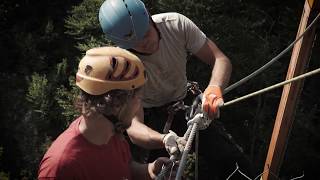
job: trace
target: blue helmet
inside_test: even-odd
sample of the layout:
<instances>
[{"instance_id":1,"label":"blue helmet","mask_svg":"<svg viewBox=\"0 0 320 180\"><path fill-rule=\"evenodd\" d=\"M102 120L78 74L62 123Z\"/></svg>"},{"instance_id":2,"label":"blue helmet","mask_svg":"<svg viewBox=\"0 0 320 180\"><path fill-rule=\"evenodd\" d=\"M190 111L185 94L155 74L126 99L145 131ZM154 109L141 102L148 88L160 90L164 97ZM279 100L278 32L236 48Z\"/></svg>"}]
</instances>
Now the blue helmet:
<instances>
[{"instance_id":1,"label":"blue helmet","mask_svg":"<svg viewBox=\"0 0 320 180\"><path fill-rule=\"evenodd\" d=\"M99 21L102 29L106 36L110 40L118 46L126 49L133 48L136 42L142 39L147 31L149 27L149 16L148 12L145 7L144 3L140 0L106 0L101 6L99 12Z\"/></svg>"}]
</instances>

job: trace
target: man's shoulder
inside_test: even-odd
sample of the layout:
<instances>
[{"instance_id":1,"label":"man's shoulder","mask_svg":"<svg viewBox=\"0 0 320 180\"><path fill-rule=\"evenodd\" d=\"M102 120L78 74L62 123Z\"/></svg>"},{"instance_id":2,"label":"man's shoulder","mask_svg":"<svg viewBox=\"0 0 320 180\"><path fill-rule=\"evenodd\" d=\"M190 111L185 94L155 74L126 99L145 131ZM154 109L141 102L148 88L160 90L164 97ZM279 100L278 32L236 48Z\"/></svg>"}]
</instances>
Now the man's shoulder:
<instances>
[{"instance_id":1,"label":"man's shoulder","mask_svg":"<svg viewBox=\"0 0 320 180\"><path fill-rule=\"evenodd\" d=\"M75 143L73 138L69 139L65 139L61 135L50 147L44 156L41 162L40 163L39 173L39 177L56 177L62 174L71 172L76 166L78 161L79 153L77 153L79 149L75 148L77 143Z\"/></svg>"},{"instance_id":2,"label":"man's shoulder","mask_svg":"<svg viewBox=\"0 0 320 180\"><path fill-rule=\"evenodd\" d=\"M160 23L170 21L174 21L179 20L187 17L185 17L185 16L179 13L175 12L166 12L168 13L164 13L156 14L152 15L152 18L155 23Z\"/></svg>"},{"instance_id":3,"label":"man's shoulder","mask_svg":"<svg viewBox=\"0 0 320 180\"><path fill-rule=\"evenodd\" d=\"M72 159L67 157L72 157L71 155L78 145L77 146L79 139L78 134L76 133L74 128L73 126L75 125L76 121L74 121L69 127L68 129L67 129L56 138L52 143L45 154L41 162L41 166L52 167L58 167L60 163L65 160Z\"/></svg>"},{"instance_id":4,"label":"man's shoulder","mask_svg":"<svg viewBox=\"0 0 320 180\"><path fill-rule=\"evenodd\" d=\"M74 157L69 155L71 154L66 152L67 147L60 147L60 149L55 146L51 146L44 156L40 164L38 175L39 179L41 177L56 177L60 176L62 172L66 172L64 170L70 171L68 170L72 169L75 164L76 158L72 158Z\"/></svg>"}]
</instances>

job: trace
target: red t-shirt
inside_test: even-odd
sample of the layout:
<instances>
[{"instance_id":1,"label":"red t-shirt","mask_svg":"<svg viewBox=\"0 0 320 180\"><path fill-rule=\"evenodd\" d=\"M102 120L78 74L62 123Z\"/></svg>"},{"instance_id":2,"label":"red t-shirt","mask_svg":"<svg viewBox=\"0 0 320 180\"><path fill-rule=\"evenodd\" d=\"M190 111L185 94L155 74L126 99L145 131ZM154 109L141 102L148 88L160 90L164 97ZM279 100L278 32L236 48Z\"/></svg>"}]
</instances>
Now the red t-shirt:
<instances>
[{"instance_id":1,"label":"red t-shirt","mask_svg":"<svg viewBox=\"0 0 320 180\"><path fill-rule=\"evenodd\" d=\"M70 180L74 179L81 180L119 180L132 179L129 165L131 160L131 156L129 146L126 140L122 137L118 135L114 135L106 145L95 145L86 140L80 132L78 126L83 117L79 117L70 125L68 129L63 132L52 144L42 159L38 173L38 179L66 179Z\"/></svg>"}]
</instances>

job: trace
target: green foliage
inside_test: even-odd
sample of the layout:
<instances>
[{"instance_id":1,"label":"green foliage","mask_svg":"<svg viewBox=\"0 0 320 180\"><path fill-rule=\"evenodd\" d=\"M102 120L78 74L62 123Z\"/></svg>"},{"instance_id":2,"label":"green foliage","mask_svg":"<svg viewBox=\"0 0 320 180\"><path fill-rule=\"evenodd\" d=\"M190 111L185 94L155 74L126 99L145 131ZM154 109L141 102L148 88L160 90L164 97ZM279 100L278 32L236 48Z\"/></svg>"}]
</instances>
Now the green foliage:
<instances>
[{"instance_id":1,"label":"green foliage","mask_svg":"<svg viewBox=\"0 0 320 180\"><path fill-rule=\"evenodd\" d=\"M197 153L193 152L189 154L188 153L187 160L183 174L183 178L188 180L195 179L196 175L195 169L196 165L196 154ZM202 156L198 156L198 167L201 167L200 169L198 168L198 179L209 179L208 173L210 173L207 167L208 167L208 163Z\"/></svg>"},{"instance_id":2,"label":"green foliage","mask_svg":"<svg viewBox=\"0 0 320 180\"><path fill-rule=\"evenodd\" d=\"M11 179L35 179L39 162L46 148L44 145L50 143L65 128L67 123L63 118L60 107L54 99L57 86L68 85L68 78L74 71L75 62L68 60L73 58L75 51L73 43L64 33L63 19L70 5L75 3L75 0L55 1L29 1L5 0L0 3L1 24L0 47L1 52L4 52L2 58L2 68L0 81L2 85L0 90L1 94L1 106L4 113L1 114L0 139L1 147L4 147L0 167L1 177L2 180L9 174Z\"/></svg>"},{"instance_id":3,"label":"green foliage","mask_svg":"<svg viewBox=\"0 0 320 180\"><path fill-rule=\"evenodd\" d=\"M32 78L29 86L27 95L26 99L32 104L32 108L34 111L44 115L46 114L49 108L48 95L48 81L45 75L44 76L40 76L40 75L36 73L30 78Z\"/></svg>"},{"instance_id":4,"label":"green foliage","mask_svg":"<svg viewBox=\"0 0 320 180\"><path fill-rule=\"evenodd\" d=\"M25 177L33 177L37 170L38 165L43 155L55 137L65 129L70 121L75 116L69 117L65 116L68 112L69 109L65 109L59 106L62 100L58 98L62 92L64 93L60 87L64 86L59 83L63 82L67 71L67 61L65 58L61 63L57 64L56 72L49 75L41 75L37 73L33 74L29 83L29 87L27 92L26 99L29 105L29 111L24 118L24 122L17 127L24 128L28 125L28 129L20 133L18 138L21 142L19 143L25 155L23 159L31 165L22 170L20 176Z\"/></svg>"},{"instance_id":5,"label":"green foliage","mask_svg":"<svg viewBox=\"0 0 320 180\"><path fill-rule=\"evenodd\" d=\"M188 154L187 159L187 160L184 171L183 176L188 179L195 179L195 171L194 173L195 165L195 160L196 156L195 153L190 153L192 154Z\"/></svg>"},{"instance_id":6,"label":"green foliage","mask_svg":"<svg viewBox=\"0 0 320 180\"><path fill-rule=\"evenodd\" d=\"M20 141L19 145L24 155L22 159L26 162L33 166L25 167L20 171L20 176L31 178L37 170L37 166L44 152L44 150L41 145L45 139L48 129L51 125L50 120L50 112L52 109L53 102L51 101L50 94L51 89L46 75L41 75L36 73L31 76L31 78L26 96L26 99L29 105L29 112L25 114L25 115L21 124L16 126L20 129L26 129L22 132L20 132L16 135Z\"/></svg>"},{"instance_id":7,"label":"green foliage","mask_svg":"<svg viewBox=\"0 0 320 180\"><path fill-rule=\"evenodd\" d=\"M8 174L4 172L0 172L0 179L3 180L9 180L9 174Z\"/></svg>"},{"instance_id":8,"label":"green foliage","mask_svg":"<svg viewBox=\"0 0 320 180\"><path fill-rule=\"evenodd\" d=\"M62 86L57 89L57 93L55 98L57 101L59 105L63 110L62 114L65 118L68 123L71 123L76 117L80 115L78 111L76 111L74 107L74 103L76 98L79 93L79 88L75 85L75 81L74 77L70 77L69 80L71 88L71 90L69 90L66 88Z\"/></svg>"},{"instance_id":9,"label":"green foliage","mask_svg":"<svg viewBox=\"0 0 320 180\"><path fill-rule=\"evenodd\" d=\"M22 159L30 164L21 171L20 176L29 178L34 176L37 171L38 165L45 151L58 134L66 128L71 118L64 116L64 114L68 111L59 106L60 102L57 98L62 91L59 88L63 86L64 82L68 75L68 69L67 60L65 57L62 62L57 64L56 69L55 67L51 73L41 75L35 72L30 78L28 90L26 95L26 99L28 103L29 111L25 115L21 124L17 125L19 129L24 129L28 126L26 130L17 134L19 141L19 145L21 148L24 155Z\"/></svg>"},{"instance_id":10,"label":"green foliage","mask_svg":"<svg viewBox=\"0 0 320 180\"><path fill-rule=\"evenodd\" d=\"M85 51L93 47L97 47L103 45L105 40L104 36L100 27L98 19L98 14L100 6L104 0L85 0L79 5L74 7L70 13L71 15L66 18L65 23L65 27L68 29L66 33L74 37L77 42L77 48L81 51Z\"/></svg>"},{"instance_id":11,"label":"green foliage","mask_svg":"<svg viewBox=\"0 0 320 180\"><path fill-rule=\"evenodd\" d=\"M9 180L9 174L4 172L0 169L0 179L3 180ZM2 162L3 147L0 147L0 162Z\"/></svg>"}]
</instances>

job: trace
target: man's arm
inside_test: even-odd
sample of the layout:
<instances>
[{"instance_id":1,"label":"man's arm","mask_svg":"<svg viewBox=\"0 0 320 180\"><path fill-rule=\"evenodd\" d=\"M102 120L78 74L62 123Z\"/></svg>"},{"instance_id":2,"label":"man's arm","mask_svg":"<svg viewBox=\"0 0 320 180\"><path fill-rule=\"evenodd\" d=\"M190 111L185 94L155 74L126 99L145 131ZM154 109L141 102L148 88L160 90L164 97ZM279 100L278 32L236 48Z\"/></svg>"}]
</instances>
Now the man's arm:
<instances>
[{"instance_id":1,"label":"man's arm","mask_svg":"<svg viewBox=\"0 0 320 180\"><path fill-rule=\"evenodd\" d=\"M141 105L140 107L134 118L133 118L131 126L127 130L127 132L131 140L134 144L138 145L147 149L151 149L164 148L163 140L164 136L164 134L160 134L160 133L148 127L143 123L144 121L144 113L143 108Z\"/></svg>"},{"instance_id":2,"label":"man's arm","mask_svg":"<svg viewBox=\"0 0 320 180\"><path fill-rule=\"evenodd\" d=\"M228 57L218 48L216 44L209 39L207 38L206 42L205 43L195 55L204 62L212 66L213 66L211 77L210 81L208 85L213 85L221 87L221 89L223 89L228 85L232 70L232 66L230 61Z\"/></svg>"},{"instance_id":3,"label":"man's arm","mask_svg":"<svg viewBox=\"0 0 320 180\"><path fill-rule=\"evenodd\" d=\"M228 84L231 74L232 70L232 66L230 61L226 55L218 48L216 44L209 39L207 39L205 43L195 55L200 59L213 67L209 84L208 85L203 94L202 105L203 112L210 118L218 118L220 115L219 107L224 104L223 95L223 90Z\"/></svg>"}]
</instances>

